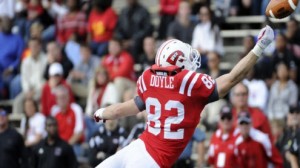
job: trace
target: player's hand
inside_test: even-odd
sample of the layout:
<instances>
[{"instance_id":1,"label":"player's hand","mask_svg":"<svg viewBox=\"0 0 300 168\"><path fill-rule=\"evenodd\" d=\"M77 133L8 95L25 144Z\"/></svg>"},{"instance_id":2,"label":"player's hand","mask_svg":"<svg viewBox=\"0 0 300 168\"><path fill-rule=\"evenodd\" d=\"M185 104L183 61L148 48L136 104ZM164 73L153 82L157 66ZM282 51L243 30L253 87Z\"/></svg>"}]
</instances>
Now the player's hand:
<instances>
[{"instance_id":1,"label":"player's hand","mask_svg":"<svg viewBox=\"0 0 300 168\"><path fill-rule=\"evenodd\" d=\"M271 43L274 39L274 33L273 29L269 26L268 25L262 29L261 30L258 36L258 40L255 46L252 51L259 57L259 55L260 57L265 48L267 48Z\"/></svg>"},{"instance_id":2,"label":"player's hand","mask_svg":"<svg viewBox=\"0 0 300 168\"><path fill-rule=\"evenodd\" d=\"M103 119L103 113L105 109L106 108L102 108L100 109L99 109L95 112L93 116L95 121L97 122L101 122L102 120L103 123L107 120Z\"/></svg>"}]
</instances>

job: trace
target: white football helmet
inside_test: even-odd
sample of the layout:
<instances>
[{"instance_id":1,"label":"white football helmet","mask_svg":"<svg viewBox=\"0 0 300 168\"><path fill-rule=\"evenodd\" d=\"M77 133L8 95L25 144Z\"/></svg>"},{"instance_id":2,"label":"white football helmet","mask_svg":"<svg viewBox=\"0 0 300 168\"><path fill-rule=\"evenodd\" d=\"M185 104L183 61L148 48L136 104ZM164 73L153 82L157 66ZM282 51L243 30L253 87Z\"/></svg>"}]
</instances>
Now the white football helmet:
<instances>
[{"instance_id":1,"label":"white football helmet","mask_svg":"<svg viewBox=\"0 0 300 168\"><path fill-rule=\"evenodd\" d=\"M161 67L165 67L175 65L179 67L181 67L188 70L196 71L197 68L200 68L201 64L201 58L199 52L195 49L194 49L188 44L176 39L172 39L163 43L158 50L156 55L156 59L155 61L156 65L160 66Z\"/></svg>"}]
</instances>

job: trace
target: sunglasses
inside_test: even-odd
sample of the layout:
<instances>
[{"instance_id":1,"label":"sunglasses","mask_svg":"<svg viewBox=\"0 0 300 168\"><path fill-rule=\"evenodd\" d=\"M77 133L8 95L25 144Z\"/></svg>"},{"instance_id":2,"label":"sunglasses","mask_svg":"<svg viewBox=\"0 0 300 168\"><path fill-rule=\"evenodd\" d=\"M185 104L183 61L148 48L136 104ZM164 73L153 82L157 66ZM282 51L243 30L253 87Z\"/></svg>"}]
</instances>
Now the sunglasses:
<instances>
[{"instance_id":1,"label":"sunglasses","mask_svg":"<svg viewBox=\"0 0 300 168\"><path fill-rule=\"evenodd\" d=\"M238 124L240 125L249 125L250 123L243 121Z\"/></svg>"},{"instance_id":2,"label":"sunglasses","mask_svg":"<svg viewBox=\"0 0 300 168\"><path fill-rule=\"evenodd\" d=\"M221 116L221 120L230 120L228 121L232 120L232 116Z\"/></svg>"},{"instance_id":3,"label":"sunglasses","mask_svg":"<svg viewBox=\"0 0 300 168\"><path fill-rule=\"evenodd\" d=\"M288 113L295 114L299 114L300 112L300 111L291 111Z\"/></svg>"}]
</instances>

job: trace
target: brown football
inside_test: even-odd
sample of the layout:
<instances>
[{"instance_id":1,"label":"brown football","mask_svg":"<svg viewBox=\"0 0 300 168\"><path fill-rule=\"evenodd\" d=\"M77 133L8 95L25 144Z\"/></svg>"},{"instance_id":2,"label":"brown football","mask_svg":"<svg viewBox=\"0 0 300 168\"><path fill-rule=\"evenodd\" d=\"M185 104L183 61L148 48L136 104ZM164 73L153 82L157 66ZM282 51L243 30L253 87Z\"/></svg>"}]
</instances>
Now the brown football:
<instances>
[{"instance_id":1,"label":"brown football","mask_svg":"<svg viewBox=\"0 0 300 168\"><path fill-rule=\"evenodd\" d=\"M279 19L284 18L288 16L292 13L293 13L297 6L298 2L298 0L271 0L268 5L265 12L266 16Z\"/></svg>"}]
</instances>

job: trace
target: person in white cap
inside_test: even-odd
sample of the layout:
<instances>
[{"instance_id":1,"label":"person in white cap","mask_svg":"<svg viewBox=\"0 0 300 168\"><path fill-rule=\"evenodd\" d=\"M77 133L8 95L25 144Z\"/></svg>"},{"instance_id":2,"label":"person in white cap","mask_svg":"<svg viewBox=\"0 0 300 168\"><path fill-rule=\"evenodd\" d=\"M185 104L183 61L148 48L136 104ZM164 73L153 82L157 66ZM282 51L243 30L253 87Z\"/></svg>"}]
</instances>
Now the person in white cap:
<instances>
[{"instance_id":1,"label":"person in white cap","mask_svg":"<svg viewBox=\"0 0 300 168\"><path fill-rule=\"evenodd\" d=\"M41 111L45 116L49 116L52 106L55 105L56 101L55 95L54 94L54 90L57 86L62 85L68 88L70 96L70 102L74 102L74 98L71 88L63 78L63 68L61 64L59 63L52 63L48 71L49 76L49 80L47 81L43 87L41 99L41 104L42 106Z\"/></svg>"}]
</instances>

